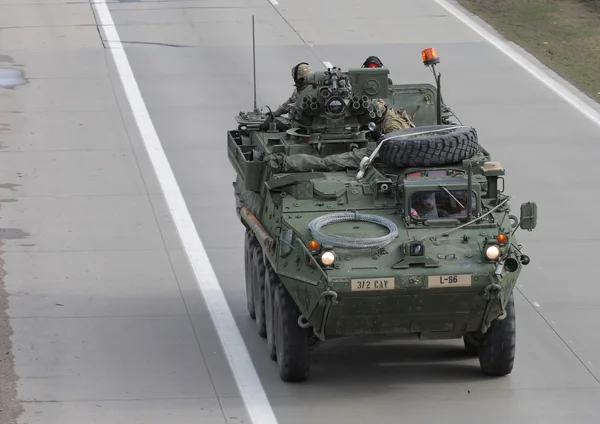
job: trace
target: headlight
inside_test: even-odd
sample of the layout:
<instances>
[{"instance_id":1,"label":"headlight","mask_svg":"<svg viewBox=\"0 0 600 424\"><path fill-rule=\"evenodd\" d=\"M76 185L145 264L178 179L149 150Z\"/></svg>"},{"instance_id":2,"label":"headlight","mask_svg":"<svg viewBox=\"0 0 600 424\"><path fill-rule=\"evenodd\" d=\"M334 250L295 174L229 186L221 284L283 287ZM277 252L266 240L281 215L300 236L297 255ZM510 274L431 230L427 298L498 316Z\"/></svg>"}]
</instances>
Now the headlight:
<instances>
[{"instance_id":1,"label":"headlight","mask_svg":"<svg viewBox=\"0 0 600 424\"><path fill-rule=\"evenodd\" d=\"M335 260L335 256L333 252L329 251L325 251L321 256L321 260L322 264L328 266L332 265Z\"/></svg>"},{"instance_id":2,"label":"headlight","mask_svg":"<svg viewBox=\"0 0 600 424\"><path fill-rule=\"evenodd\" d=\"M500 254L500 250L498 246L494 245L490 245L486 250L486 257L491 260L494 260L498 258Z\"/></svg>"}]
</instances>

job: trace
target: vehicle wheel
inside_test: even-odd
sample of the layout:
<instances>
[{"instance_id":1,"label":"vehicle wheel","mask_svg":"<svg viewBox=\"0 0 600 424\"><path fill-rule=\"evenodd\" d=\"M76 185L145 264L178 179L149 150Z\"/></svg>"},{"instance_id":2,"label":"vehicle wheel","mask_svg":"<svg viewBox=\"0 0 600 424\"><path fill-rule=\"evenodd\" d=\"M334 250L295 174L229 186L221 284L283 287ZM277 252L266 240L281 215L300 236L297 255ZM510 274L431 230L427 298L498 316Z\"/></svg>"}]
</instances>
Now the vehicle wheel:
<instances>
[{"instance_id":1,"label":"vehicle wheel","mask_svg":"<svg viewBox=\"0 0 600 424\"><path fill-rule=\"evenodd\" d=\"M271 265L268 261L265 261L265 300L264 304L265 310L265 316L266 336L269 355L272 360L277 360L276 351L276 347L274 335L274 323L273 318L274 314L273 312L274 304L273 299L279 282L279 278L275 273Z\"/></svg>"},{"instance_id":2,"label":"vehicle wheel","mask_svg":"<svg viewBox=\"0 0 600 424\"><path fill-rule=\"evenodd\" d=\"M472 334L468 333L463 336L463 340L467 356L478 356L478 352L479 346L477 342L474 339Z\"/></svg>"},{"instance_id":3,"label":"vehicle wheel","mask_svg":"<svg viewBox=\"0 0 600 424\"><path fill-rule=\"evenodd\" d=\"M479 348L479 358L481 368L484 374L492 376L502 376L512 373L515 355L516 335L516 323L514 301L512 293L506 306L506 316L502 321L497 320L493 321Z\"/></svg>"},{"instance_id":4,"label":"vehicle wheel","mask_svg":"<svg viewBox=\"0 0 600 424\"><path fill-rule=\"evenodd\" d=\"M246 228L244 249L245 271L246 295L247 303L247 307L249 314L252 319L255 319L254 292L254 289L252 281L253 272L252 261L253 242L255 239L249 229Z\"/></svg>"},{"instance_id":5,"label":"vehicle wheel","mask_svg":"<svg viewBox=\"0 0 600 424\"><path fill-rule=\"evenodd\" d=\"M255 317L258 333L262 338L266 337L265 315L264 310L264 289L265 269L264 260L262 252L262 248L258 242L254 246L252 258L253 268L252 280L254 291L254 299Z\"/></svg>"},{"instance_id":6,"label":"vehicle wheel","mask_svg":"<svg viewBox=\"0 0 600 424\"><path fill-rule=\"evenodd\" d=\"M379 151L379 160L386 165L392 165L398 167L410 167L444 165L459 162L472 156L480 150L477 133L474 128L454 125L432 125L399 130L383 135L381 139L398 136L383 143ZM426 131L432 131L429 133L421 134ZM410 136L415 133L421 135Z\"/></svg>"},{"instance_id":7,"label":"vehicle wheel","mask_svg":"<svg viewBox=\"0 0 600 424\"><path fill-rule=\"evenodd\" d=\"M290 382L304 381L308 378L310 365L309 362L310 355L309 344L310 339L308 330L300 327L297 322L300 313L292 298L282 284L278 284L274 294L274 329L277 359L279 369L280 377L283 381Z\"/></svg>"}]
</instances>

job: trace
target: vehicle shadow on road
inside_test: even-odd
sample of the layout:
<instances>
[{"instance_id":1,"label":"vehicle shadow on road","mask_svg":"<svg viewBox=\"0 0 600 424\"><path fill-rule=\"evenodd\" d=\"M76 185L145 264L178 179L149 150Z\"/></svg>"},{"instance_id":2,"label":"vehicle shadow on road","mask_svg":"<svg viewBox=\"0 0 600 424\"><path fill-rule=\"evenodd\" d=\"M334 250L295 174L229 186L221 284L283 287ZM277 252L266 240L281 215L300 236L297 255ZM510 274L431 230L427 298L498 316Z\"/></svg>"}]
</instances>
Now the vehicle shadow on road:
<instances>
[{"instance_id":1,"label":"vehicle shadow on road","mask_svg":"<svg viewBox=\"0 0 600 424\"><path fill-rule=\"evenodd\" d=\"M311 374L310 381L318 381L323 384L339 385L359 382L363 388L371 383L380 387L382 383L423 384L473 382L490 378L481 373L477 357L470 357L466 354L462 340L424 341L403 337L386 337L370 336L366 337L331 340L317 347L311 354Z\"/></svg>"}]
</instances>

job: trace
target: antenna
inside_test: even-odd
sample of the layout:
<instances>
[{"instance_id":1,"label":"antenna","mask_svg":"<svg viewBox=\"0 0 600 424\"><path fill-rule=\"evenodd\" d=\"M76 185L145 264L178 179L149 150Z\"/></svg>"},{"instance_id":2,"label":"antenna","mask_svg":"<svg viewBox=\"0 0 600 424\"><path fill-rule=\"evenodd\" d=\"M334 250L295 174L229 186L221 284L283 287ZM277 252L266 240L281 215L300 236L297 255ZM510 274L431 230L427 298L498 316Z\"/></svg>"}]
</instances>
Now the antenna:
<instances>
[{"instance_id":1,"label":"antenna","mask_svg":"<svg viewBox=\"0 0 600 424\"><path fill-rule=\"evenodd\" d=\"M257 106L256 91L256 70L255 49L255 32L254 15L252 15L252 29L253 51L253 70L254 92L254 113L258 115L260 115L260 111L259 111Z\"/></svg>"}]
</instances>

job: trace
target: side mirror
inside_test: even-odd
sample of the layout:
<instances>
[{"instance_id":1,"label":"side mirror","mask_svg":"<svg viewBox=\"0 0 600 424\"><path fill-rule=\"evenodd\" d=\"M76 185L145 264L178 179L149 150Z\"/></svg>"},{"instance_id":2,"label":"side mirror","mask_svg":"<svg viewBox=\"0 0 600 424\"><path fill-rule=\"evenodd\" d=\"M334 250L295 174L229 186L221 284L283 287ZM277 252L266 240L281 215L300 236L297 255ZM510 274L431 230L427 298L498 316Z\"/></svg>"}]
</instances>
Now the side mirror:
<instances>
[{"instance_id":1,"label":"side mirror","mask_svg":"<svg viewBox=\"0 0 600 424\"><path fill-rule=\"evenodd\" d=\"M537 223L537 203L533 202L522 203L520 209L520 221L519 226L524 230L532 231L536 227Z\"/></svg>"}]
</instances>

